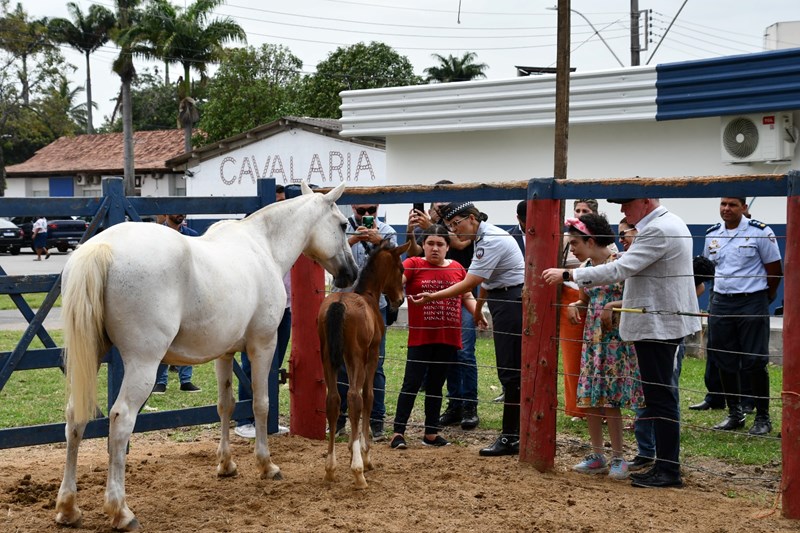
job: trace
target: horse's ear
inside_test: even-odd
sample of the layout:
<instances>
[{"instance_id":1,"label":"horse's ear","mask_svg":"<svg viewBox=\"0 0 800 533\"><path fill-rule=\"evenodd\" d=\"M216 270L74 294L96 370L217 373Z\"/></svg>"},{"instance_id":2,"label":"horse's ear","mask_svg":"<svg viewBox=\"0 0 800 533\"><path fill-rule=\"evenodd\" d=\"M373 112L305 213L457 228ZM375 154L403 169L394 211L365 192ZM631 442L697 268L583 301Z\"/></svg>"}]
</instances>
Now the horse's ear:
<instances>
[{"instance_id":1,"label":"horse's ear","mask_svg":"<svg viewBox=\"0 0 800 533\"><path fill-rule=\"evenodd\" d=\"M346 187L346 183L342 183L330 191L325 195L326 199L332 203L336 202L342 195Z\"/></svg>"},{"instance_id":2,"label":"horse's ear","mask_svg":"<svg viewBox=\"0 0 800 533\"><path fill-rule=\"evenodd\" d=\"M313 194L313 190L307 185L305 181L301 181L300 183L301 189L302 194L305 195L309 194Z\"/></svg>"},{"instance_id":3,"label":"horse's ear","mask_svg":"<svg viewBox=\"0 0 800 533\"><path fill-rule=\"evenodd\" d=\"M396 255L400 255L406 252L410 246L411 244L411 240L407 240L404 244L396 248L395 251Z\"/></svg>"}]
</instances>

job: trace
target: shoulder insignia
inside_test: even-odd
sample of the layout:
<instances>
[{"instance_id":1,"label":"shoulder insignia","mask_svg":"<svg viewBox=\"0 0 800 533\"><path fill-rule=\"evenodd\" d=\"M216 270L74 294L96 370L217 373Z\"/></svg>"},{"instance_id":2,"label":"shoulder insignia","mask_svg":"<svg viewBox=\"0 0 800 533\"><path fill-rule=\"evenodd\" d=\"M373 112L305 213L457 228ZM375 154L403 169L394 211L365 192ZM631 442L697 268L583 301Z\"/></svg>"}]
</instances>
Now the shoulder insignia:
<instances>
[{"instance_id":1,"label":"shoulder insignia","mask_svg":"<svg viewBox=\"0 0 800 533\"><path fill-rule=\"evenodd\" d=\"M749 220L748 224L753 227L755 227L764 230L767 226L766 224L760 221L756 220Z\"/></svg>"},{"instance_id":2,"label":"shoulder insignia","mask_svg":"<svg viewBox=\"0 0 800 533\"><path fill-rule=\"evenodd\" d=\"M714 231L715 231L721 227L721 223L718 223L713 226L709 228L706 230L706 234L708 234Z\"/></svg>"}]
</instances>

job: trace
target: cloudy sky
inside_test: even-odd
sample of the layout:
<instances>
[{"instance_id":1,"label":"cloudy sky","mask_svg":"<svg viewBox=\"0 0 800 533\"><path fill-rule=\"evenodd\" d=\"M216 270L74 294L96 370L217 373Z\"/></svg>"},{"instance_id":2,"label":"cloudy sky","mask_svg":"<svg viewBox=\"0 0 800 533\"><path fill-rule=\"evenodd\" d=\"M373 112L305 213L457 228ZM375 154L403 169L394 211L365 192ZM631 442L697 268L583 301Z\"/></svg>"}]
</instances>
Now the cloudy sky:
<instances>
[{"instance_id":1,"label":"cloudy sky","mask_svg":"<svg viewBox=\"0 0 800 533\"><path fill-rule=\"evenodd\" d=\"M313 72L317 63L338 47L375 40L385 42L410 59L418 74L436 62L430 57L433 53L459 55L468 50L477 53L479 62L488 64L488 78L499 79L516 76L515 65L543 67L555 66L556 12L546 9L555 4L554 0L366 0L229 0L217 13L235 19L247 32L249 45L268 43L285 45L304 62L304 72ZM651 10L651 50L642 53L641 62L653 64L755 52L763 49L765 28L777 22L800 20L800 5L797 0L762 0L758 2L739 0L639 0L639 8ZM573 0L572 31L572 66L581 71L608 69L630 64L630 0ZM112 111L120 81L111 72L111 64L117 52L111 43L92 55L93 92L100 111L95 118L96 126ZM22 5L32 17L68 17L64 0L23 0ZM75 85L85 85L84 57L65 46L63 52L76 69L70 76ZM114 0L74 0L85 12L93 2L113 10ZM655 55L650 54L683 4L683 9ZM606 44L598 38L590 24L600 32ZM139 62L138 69L156 65ZM172 0L178 5L192 3Z\"/></svg>"}]
</instances>

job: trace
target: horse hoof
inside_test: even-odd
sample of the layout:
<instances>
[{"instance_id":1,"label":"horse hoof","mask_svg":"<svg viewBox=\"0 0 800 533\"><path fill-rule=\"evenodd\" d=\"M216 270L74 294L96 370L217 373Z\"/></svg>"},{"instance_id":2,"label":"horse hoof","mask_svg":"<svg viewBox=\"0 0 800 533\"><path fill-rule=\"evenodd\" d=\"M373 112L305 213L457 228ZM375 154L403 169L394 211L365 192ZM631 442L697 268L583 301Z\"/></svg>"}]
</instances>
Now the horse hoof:
<instances>
[{"instance_id":1,"label":"horse hoof","mask_svg":"<svg viewBox=\"0 0 800 533\"><path fill-rule=\"evenodd\" d=\"M217 469L217 473L218 477L233 477L237 475L238 469L236 463L231 461L226 468L222 463L218 464Z\"/></svg>"},{"instance_id":2,"label":"horse hoof","mask_svg":"<svg viewBox=\"0 0 800 533\"><path fill-rule=\"evenodd\" d=\"M77 518L68 519L63 513L58 513L55 520L58 526L62 527L77 528L81 527L82 519L82 514L79 510Z\"/></svg>"},{"instance_id":3,"label":"horse hoof","mask_svg":"<svg viewBox=\"0 0 800 533\"><path fill-rule=\"evenodd\" d=\"M136 517L133 517L127 524L123 525L114 526L113 529L117 531L137 531L141 529L141 525Z\"/></svg>"},{"instance_id":4,"label":"horse hoof","mask_svg":"<svg viewBox=\"0 0 800 533\"><path fill-rule=\"evenodd\" d=\"M279 470L272 478L272 480L279 481L283 480L283 477L281 472Z\"/></svg>"},{"instance_id":5,"label":"horse hoof","mask_svg":"<svg viewBox=\"0 0 800 533\"><path fill-rule=\"evenodd\" d=\"M363 490L368 488L368 484L367 484L366 480L359 480L361 481L356 481L355 485L355 489L358 490Z\"/></svg>"}]
</instances>

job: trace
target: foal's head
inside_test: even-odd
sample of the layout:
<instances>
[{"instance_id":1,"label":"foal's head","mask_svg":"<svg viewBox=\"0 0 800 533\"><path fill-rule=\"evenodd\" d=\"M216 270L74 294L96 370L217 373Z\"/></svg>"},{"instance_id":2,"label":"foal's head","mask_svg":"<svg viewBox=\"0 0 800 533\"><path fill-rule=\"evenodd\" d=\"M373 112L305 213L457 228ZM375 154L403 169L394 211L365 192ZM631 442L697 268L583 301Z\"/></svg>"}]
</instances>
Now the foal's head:
<instances>
[{"instance_id":1,"label":"foal's head","mask_svg":"<svg viewBox=\"0 0 800 533\"><path fill-rule=\"evenodd\" d=\"M370 257L361 274L358 285L354 291L358 292L371 287L385 295L389 304L395 309L403 303L404 297L402 278L404 269L402 264L401 255L406 252L410 245L410 241L399 247L394 247L389 240L383 240L379 246L371 252Z\"/></svg>"}]
</instances>

